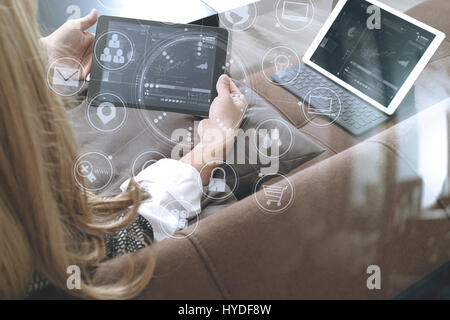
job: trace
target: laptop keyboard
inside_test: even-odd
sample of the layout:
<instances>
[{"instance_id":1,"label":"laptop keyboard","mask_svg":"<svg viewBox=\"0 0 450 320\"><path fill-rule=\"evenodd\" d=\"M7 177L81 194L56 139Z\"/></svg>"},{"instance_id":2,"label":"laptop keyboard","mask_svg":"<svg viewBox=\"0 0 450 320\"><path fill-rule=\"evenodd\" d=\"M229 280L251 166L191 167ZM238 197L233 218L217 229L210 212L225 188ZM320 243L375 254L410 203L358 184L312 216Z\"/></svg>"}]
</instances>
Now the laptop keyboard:
<instances>
[{"instance_id":1,"label":"laptop keyboard","mask_svg":"<svg viewBox=\"0 0 450 320\"><path fill-rule=\"evenodd\" d=\"M389 119L389 116L380 111L371 105L306 65L302 63L300 72L298 75L298 65L292 67L282 72L272 75L272 79L276 82L281 84L284 88L298 97L304 100L311 91L320 88L328 88L338 95L341 103L341 111L335 122L352 134L356 136L362 135ZM310 104L317 110L327 110L327 105L319 105L328 103L320 99ZM322 114L332 119L336 118L336 114L333 113L328 115L323 113Z\"/></svg>"}]
</instances>

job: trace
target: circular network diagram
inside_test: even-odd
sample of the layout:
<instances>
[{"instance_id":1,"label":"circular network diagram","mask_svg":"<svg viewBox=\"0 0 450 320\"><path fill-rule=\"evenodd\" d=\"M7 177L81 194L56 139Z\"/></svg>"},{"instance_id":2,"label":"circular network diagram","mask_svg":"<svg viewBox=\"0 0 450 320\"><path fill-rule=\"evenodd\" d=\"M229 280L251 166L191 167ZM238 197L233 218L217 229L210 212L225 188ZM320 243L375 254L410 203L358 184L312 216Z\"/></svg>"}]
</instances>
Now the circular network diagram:
<instances>
[{"instance_id":1,"label":"circular network diagram","mask_svg":"<svg viewBox=\"0 0 450 320\"><path fill-rule=\"evenodd\" d=\"M136 94L136 100L141 112L141 118L159 137L169 144L179 144L190 146L194 145L195 135L195 121L202 119L182 113L185 109L187 114L192 109L208 110L212 102L210 73L215 66L216 51L224 48L221 40L205 33L191 32L187 27L183 30L172 34L170 38L153 49L142 61L138 78ZM161 110L150 109L146 106L159 106Z\"/></svg>"}]
</instances>

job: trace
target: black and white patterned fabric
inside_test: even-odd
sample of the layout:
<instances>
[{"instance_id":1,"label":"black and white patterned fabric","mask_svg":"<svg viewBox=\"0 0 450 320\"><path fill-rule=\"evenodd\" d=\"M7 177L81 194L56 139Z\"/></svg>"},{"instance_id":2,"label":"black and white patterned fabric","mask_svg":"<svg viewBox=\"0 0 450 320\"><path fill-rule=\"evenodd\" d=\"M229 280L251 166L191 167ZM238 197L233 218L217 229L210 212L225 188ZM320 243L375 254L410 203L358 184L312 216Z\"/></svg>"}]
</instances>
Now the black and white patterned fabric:
<instances>
[{"instance_id":1,"label":"black and white patterned fabric","mask_svg":"<svg viewBox=\"0 0 450 320\"><path fill-rule=\"evenodd\" d=\"M26 298L32 297L35 294L45 289L49 286L49 282L42 276L39 273L35 272L33 276L33 279L28 289L28 292Z\"/></svg>"},{"instance_id":2,"label":"black and white patterned fabric","mask_svg":"<svg viewBox=\"0 0 450 320\"><path fill-rule=\"evenodd\" d=\"M107 258L113 258L124 254L131 253L143 248L151 243L153 236L152 226L150 224L144 217L138 216L134 223L127 228L122 230L115 234L106 236L105 240L106 248L106 254Z\"/></svg>"}]
</instances>

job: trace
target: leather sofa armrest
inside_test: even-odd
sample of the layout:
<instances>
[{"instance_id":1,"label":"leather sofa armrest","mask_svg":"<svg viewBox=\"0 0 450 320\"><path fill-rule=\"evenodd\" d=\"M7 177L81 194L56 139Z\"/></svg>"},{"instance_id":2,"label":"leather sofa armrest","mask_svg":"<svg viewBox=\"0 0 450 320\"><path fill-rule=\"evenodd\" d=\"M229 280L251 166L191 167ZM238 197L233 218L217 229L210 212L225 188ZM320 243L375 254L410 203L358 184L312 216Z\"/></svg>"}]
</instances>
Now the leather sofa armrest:
<instances>
[{"instance_id":1,"label":"leather sofa armrest","mask_svg":"<svg viewBox=\"0 0 450 320\"><path fill-rule=\"evenodd\" d=\"M371 138L367 141L383 144L398 154L421 179L423 183L423 191L422 193L423 201L422 205L424 209L432 207L441 204L444 208L448 207L450 196L449 187L449 177L450 159L449 155L450 145L450 135L449 131L450 123L450 97L433 106L411 118L378 135Z\"/></svg>"},{"instance_id":2,"label":"leather sofa armrest","mask_svg":"<svg viewBox=\"0 0 450 320\"><path fill-rule=\"evenodd\" d=\"M428 0L422 3L421 3L406 11L406 14L447 34L450 34L450 21L449 17L450 7L450 2L446 0Z\"/></svg>"},{"instance_id":3,"label":"leather sofa armrest","mask_svg":"<svg viewBox=\"0 0 450 320\"><path fill-rule=\"evenodd\" d=\"M450 42L449 38L450 34L450 21L449 17L450 11L450 1L446 0L428 0L412 8L406 12L406 14L445 33L446 34L446 38L434 55L430 61L430 63L437 61L450 56Z\"/></svg>"},{"instance_id":4,"label":"leather sofa armrest","mask_svg":"<svg viewBox=\"0 0 450 320\"><path fill-rule=\"evenodd\" d=\"M101 264L94 276L94 283L99 284L106 284L113 280L121 277L127 273L129 267L130 257L133 262L138 274L145 264L155 262L155 269L150 282L136 299L150 299L154 300L165 299L190 299L194 300L215 299L223 299L224 295L220 290L216 282L217 275L213 275L211 270L208 269L207 262L203 260L203 255L199 252L200 248L196 248L188 239L182 240L168 239L132 254L122 256Z\"/></svg>"}]
</instances>

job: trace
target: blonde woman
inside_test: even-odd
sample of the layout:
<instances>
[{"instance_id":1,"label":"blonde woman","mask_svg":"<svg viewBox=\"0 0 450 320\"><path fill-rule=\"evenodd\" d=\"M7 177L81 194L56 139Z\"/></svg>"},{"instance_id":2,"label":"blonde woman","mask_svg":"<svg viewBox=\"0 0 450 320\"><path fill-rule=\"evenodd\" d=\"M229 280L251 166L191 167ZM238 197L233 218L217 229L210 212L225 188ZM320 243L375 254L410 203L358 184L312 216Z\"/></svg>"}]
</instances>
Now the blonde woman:
<instances>
[{"instance_id":1,"label":"blonde woman","mask_svg":"<svg viewBox=\"0 0 450 320\"><path fill-rule=\"evenodd\" d=\"M97 22L97 11L81 19L68 22L49 37L40 40L32 1L0 0L0 131L0 279L0 299L18 299L31 296L47 285L67 292L67 268L71 265L79 266L82 271L82 288L69 293L84 298L107 299L127 299L136 296L151 280L154 264L149 254L147 266L137 274L133 274L130 261L130 275L106 286L97 286L90 281L90 276L100 262L108 257L121 254L108 242L114 235L125 230L142 227L137 221L140 206L165 198L164 190L172 188L170 195L179 194L190 188L199 177L206 185L214 165L198 174L205 162L193 160L195 155L203 154L202 142L181 161L166 160L151 167L134 181L127 183L122 194L107 199L84 192L78 188L72 176L73 164L77 156L77 150L62 101L50 91L46 84L47 63L60 56L71 56L81 60L89 74L94 36L84 31ZM213 115L202 123L200 135L214 127L215 117L219 117L227 126L234 127L241 117L238 111L246 103L239 91L227 77L223 75L218 84L219 97L212 105ZM160 178L154 173L162 170L166 173L165 178L173 182L160 187ZM198 202L199 193L185 193L190 201ZM123 252L136 250L143 246L132 245ZM226 143L230 140L225 138L214 143ZM151 200L153 192L159 196ZM158 210L158 204L149 207ZM175 175L182 176L182 183Z\"/></svg>"}]
</instances>

